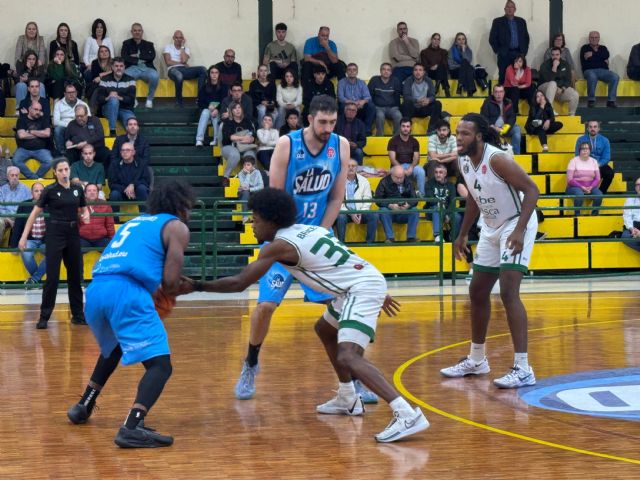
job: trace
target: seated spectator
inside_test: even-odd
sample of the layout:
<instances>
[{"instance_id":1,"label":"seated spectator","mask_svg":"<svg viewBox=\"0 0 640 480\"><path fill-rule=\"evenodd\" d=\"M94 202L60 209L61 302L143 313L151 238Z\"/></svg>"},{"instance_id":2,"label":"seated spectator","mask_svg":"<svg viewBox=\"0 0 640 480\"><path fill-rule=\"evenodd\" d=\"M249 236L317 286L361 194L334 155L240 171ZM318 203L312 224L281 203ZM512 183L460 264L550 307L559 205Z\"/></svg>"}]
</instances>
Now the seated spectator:
<instances>
[{"instance_id":1,"label":"seated spectator","mask_svg":"<svg viewBox=\"0 0 640 480\"><path fill-rule=\"evenodd\" d=\"M271 157L280 135L278 130L273 127L273 120L270 114L268 113L264 115L261 128L257 130L258 144L257 159L267 172L270 168Z\"/></svg>"},{"instance_id":2,"label":"seated spectator","mask_svg":"<svg viewBox=\"0 0 640 480\"><path fill-rule=\"evenodd\" d=\"M287 32L287 25L283 23L279 23L275 25L275 31L276 39L266 45L263 58L262 64L269 67L270 79L275 82L282 79L286 69L290 68L297 73L299 69L296 47L285 40Z\"/></svg>"},{"instance_id":3,"label":"seated spectator","mask_svg":"<svg viewBox=\"0 0 640 480\"><path fill-rule=\"evenodd\" d=\"M220 73L220 82L230 88L238 82L242 82L242 68L240 64L235 62L235 51L231 49L225 50L222 62L218 62L215 66Z\"/></svg>"},{"instance_id":4,"label":"seated spectator","mask_svg":"<svg viewBox=\"0 0 640 480\"><path fill-rule=\"evenodd\" d=\"M174 82L176 102L177 106L181 108L183 105L182 89L184 80L193 79L198 79L198 89L200 89L205 82L207 73L203 66L188 66L191 54L189 47L186 46L186 39L182 31L176 30L173 35L173 43L168 45L164 48L163 55L164 61L167 67L167 73L169 78Z\"/></svg>"},{"instance_id":5,"label":"seated spectator","mask_svg":"<svg viewBox=\"0 0 640 480\"><path fill-rule=\"evenodd\" d=\"M526 58L523 54L518 54L511 65L506 68L505 75L505 80L504 87L506 96L511 100L514 109L515 115L519 115L519 100L525 100L531 105L535 89L532 83L532 73L531 68L527 65Z\"/></svg>"},{"instance_id":6,"label":"seated spectator","mask_svg":"<svg viewBox=\"0 0 640 480\"><path fill-rule=\"evenodd\" d=\"M411 134L412 122L410 118L402 118L400 126L400 133L389 140L387 148L391 167L398 166L402 167L404 174L408 177L414 177L419 195L423 197L425 192L425 172L422 166L419 165L420 155L420 149L419 144L415 137Z\"/></svg>"},{"instance_id":7,"label":"seated spectator","mask_svg":"<svg viewBox=\"0 0 640 480\"><path fill-rule=\"evenodd\" d=\"M139 124L137 118L133 117L128 119L125 125L125 134L117 136L113 145L110 157L112 161L116 160L121 147L125 143L129 142L134 144L135 154L135 159L143 165L150 165L150 143L140 131Z\"/></svg>"},{"instance_id":8,"label":"seated spectator","mask_svg":"<svg viewBox=\"0 0 640 480\"><path fill-rule=\"evenodd\" d=\"M366 144L366 128L363 122L357 118L358 109L356 104L349 102L345 106L342 114L338 118L335 129L336 133L346 138L349 143L350 149L350 157L356 160L360 166L363 164L364 154L363 149Z\"/></svg>"},{"instance_id":9,"label":"seated spectator","mask_svg":"<svg viewBox=\"0 0 640 480\"><path fill-rule=\"evenodd\" d=\"M8 183L7 169L13 165L9 156L9 150L4 151L0 147L0 187Z\"/></svg>"},{"instance_id":10,"label":"seated spectator","mask_svg":"<svg viewBox=\"0 0 640 480\"><path fill-rule=\"evenodd\" d=\"M572 71L570 65L561 58L561 49L554 46L551 50L551 58L544 61L540 67L539 76L540 74L539 88L550 101L556 100L569 103L569 115L575 115L579 100L579 95L577 91L571 87L572 81Z\"/></svg>"},{"instance_id":11,"label":"seated spectator","mask_svg":"<svg viewBox=\"0 0 640 480\"><path fill-rule=\"evenodd\" d=\"M392 68L390 63L383 63L380 67L380 75L374 76L369 80L368 87L372 105L375 109L375 114L376 136L384 136L384 123L387 118L391 119L393 124L393 135L398 134L402 117L400 109L400 99L402 92L402 85L400 81L396 76L392 76Z\"/></svg>"},{"instance_id":12,"label":"seated spectator","mask_svg":"<svg viewBox=\"0 0 640 480\"><path fill-rule=\"evenodd\" d=\"M404 100L401 107L403 117L413 118L414 117L430 117L427 129L427 135L432 133L435 122L441 118L442 106L440 102L435 99L435 91L432 82L425 74L425 68L420 63L413 66L413 74L403 82L403 96Z\"/></svg>"},{"instance_id":13,"label":"seated spectator","mask_svg":"<svg viewBox=\"0 0 640 480\"><path fill-rule=\"evenodd\" d=\"M584 142L588 142L591 148L590 156L598 162L600 174L602 181L600 185L600 190L606 194L611 183L612 183L615 173L613 169L609 164L611 160L611 152L609 140L603 135L599 133L600 129L600 122L595 120L591 120L585 123L587 132L576 140L575 151L575 155L579 156L579 146Z\"/></svg>"},{"instance_id":14,"label":"seated spectator","mask_svg":"<svg viewBox=\"0 0 640 480\"><path fill-rule=\"evenodd\" d=\"M25 55L28 50L32 50L36 53L38 61L37 62L39 66L44 67L47 61L46 47L42 36L39 35L38 25L35 22L31 21L26 24L24 35L20 35L17 39L14 58L16 66L19 61L23 60Z\"/></svg>"},{"instance_id":15,"label":"seated spectator","mask_svg":"<svg viewBox=\"0 0 640 480\"><path fill-rule=\"evenodd\" d=\"M384 229L386 239L384 243L394 243L395 237L392 225L393 223L408 224L407 231L407 242L415 242L419 216L418 212L414 210L418 202L416 197L414 188L411 182L406 178L404 169L399 164L391 168L391 172L379 182L375 195L376 204L379 206L380 212L379 217ZM390 204L389 202L383 199L403 199ZM391 214L391 211L404 213Z\"/></svg>"},{"instance_id":16,"label":"seated spectator","mask_svg":"<svg viewBox=\"0 0 640 480\"><path fill-rule=\"evenodd\" d=\"M589 142L582 142L579 146L579 155L570 160L568 165L566 178L567 182L566 195L575 195L576 197L573 201L574 207L581 207L583 203L582 197L592 195L598 196L603 194L598 188L601 179L597 161L590 156L591 150L591 146ZM593 207L599 207L602 202L602 198L593 198ZM576 210L576 215L582 215L582 210ZM598 210L593 210L591 215L598 215Z\"/></svg>"},{"instance_id":17,"label":"seated spectator","mask_svg":"<svg viewBox=\"0 0 640 480\"><path fill-rule=\"evenodd\" d=\"M419 56L420 52L418 40L408 36L408 27L406 23L402 21L397 24L397 29L398 37L393 39L389 44L389 56L392 67L392 75L402 83L408 77L412 75L414 65L419 62Z\"/></svg>"},{"instance_id":18,"label":"seated spectator","mask_svg":"<svg viewBox=\"0 0 640 480\"><path fill-rule=\"evenodd\" d=\"M228 186L231 174L242 158L249 156L256 159L256 147L255 143L256 133L255 127L249 118L245 116L244 110L241 104L235 101L230 104L229 108L230 116L223 122L222 129L222 148L221 152L222 156L226 162L223 175L223 185Z\"/></svg>"},{"instance_id":19,"label":"seated spectator","mask_svg":"<svg viewBox=\"0 0 640 480\"><path fill-rule=\"evenodd\" d=\"M95 160L103 165L108 172L110 160L110 151L105 145L105 137L101 121L97 117L89 115L86 105L78 105L75 109L75 119L69 123L66 129L65 134L66 155L72 164L80 160L82 148L87 144L93 145L95 152Z\"/></svg>"},{"instance_id":20,"label":"seated spectator","mask_svg":"<svg viewBox=\"0 0 640 480\"><path fill-rule=\"evenodd\" d=\"M228 95L223 98L220 108L221 116L221 120L226 120L230 115L230 106L232 102L240 103L243 109L244 115L252 121L252 112L254 111L253 104L250 96L243 92L242 80L238 80L230 87Z\"/></svg>"},{"instance_id":21,"label":"seated spectator","mask_svg":"<svg viewBox=\"0 0 640 480\"><path fill-rule=\"evenodd\" d=\"M279 135L282 136L301 128L299 111L295 110L290 110L285 113L285 123L279 130Z\"/></svg>"},{"instance_id":22,"label":"seated spectator","mask_svg":"<svg viewBox=\"0 0 640 480\"><path fill-rule=\"evenodd\" d=\"M220 72L215 66L211 66L208 70L207 79L202 87L198 90L198 107L201 111L196 136L196 147L202 147L205 136L205 132L210 122L212 127L213 137L209 145L212 146L216 145L218 141L218 127L221 116L221 103L228 93L228 87L220 82ZM242 95L242 87L240 87L240 92Z\"/></svg>"},{"instance_id":23,"label":"seated spectator","mask_svg":"<svg viewBox=\"0 0 640 480\"><path fill-rule=\"evenodd\" d=\"M49 147L51 134L50 121L48 117L43 116L41 104L35 101L29 107L27 115L20 115L16 124L16 138L17 148L14 154L13 162L26 179L35 179L42 178L50 168L53 158ZM34 174L26 165L26 161L32 158L40 162L40 167Z\"/></svg>"},{"instance_id":24,"label":"seated spectator","mask_svg":"<svg viewBox=\"0 0 640 480\"><path fill-rule=\"evenodd\" d=\"M82 161L75 162L71 166L71 183L81 185L84 190L88 184L96 185L100 192L105 182L105 171L104 166L100 163L95 162L95 151L94 146L90 143L85 143L81 150ZM86 189L85 194L86 197Z\"/></svg>"},{"instance_id":25,"label":"seated spectator","mask_svg":"<svg viewBox=\"0 0 640 480\"><path fill-rule=\"evenodd\" d=\"M456 187L447 180L447 170L444 164L437 164L433 170L433 177L426 182L425 198L436 198L438 201L427 200L426 204L427 208L435 208L436 210L431 213L427 213L427 218L432 221L432 229L435 242L440 242L441 229L455 232L455 236L459 231L462 220L462 214L459 212L454 212L456 192ZM454 235L450 235L450 241L455 241Z\"/></svg>"},{"instance_id":26,"label":"seated spectator","mask_svg":"<svg viewBox=\"0 0 640 480\"><path fill-rule=\"evenodd\" d=\"M303 112L304 124L308 124L307 116L309 111L309 107L312 100L315 96L322 95L328 95L334 98L336 98L335 88L332 82L327 77L326 71L324 67L317 64L313 66L313 81L303 86L303 104L304 108Z\"/></svg>"},{"instance_id":27,"label":"seated spectator","mask_svg":"<svg viewBox=\"0 0 640 480\"><path fill-rule=\"evenodd\" d=\"M87 69L85 72L85 78L87 86L95 78L90 68L94 60L99 59L99 48L105 46L109 52L109 58L115 56L115 51L111 40L107 33L107 27L105 22L100 18L96 18L92 24L90 36L86 38L83 51L83 62Z\"/></svg>"},{"instance_id":28,"label":"seated spectator","mask_svg":"<svg viewBox=\"0 0 640 480\"><path fill-rule=\"evenodd\" d=\"M355 104L358 110L357 115L360 120L364 123L367 136L371 135L371 130L376 114L375 108L371 102L371 95L366 84L363 80L357 78L358 70L358 66L354 63L348 63L346 70L346 77L338 81L338 95L339 109L343 111L347 102Z\"/></svg>"},{"instance_id":29,"label":"seated spectator","mask_svg":"<svg viewBox=\"0 0 640 480\"><path fill-rule=\"evenodd\" d=\"M274 122L278 124L277 120L279 115L276 101L277 91L275 82L270 79L268 75L268 68L264 65L259 65L257 73L257 78L250 83L249 92L254 108L253 117L257 119L257 124L262 126L262 120L266 113L270 114Z\"/></svg>"},{"instance_id":30,"label":"seated spectator","mask_svg":"<svg viewBox=\"0 0 640 480\"><path fill-rule=\"evenodd\" d=\"M132 201L145 202L148 197L151 179L148 165L144 165L135 159L135 149L133 143L125 142L120 148L120 156L110 164L108 176L110 193L109 197L109 201L113 202L126 201ZM114 212L119 212L119 205L113 207ZM144 205L139 205L140 212L144 211Z\"/></svg>"},{"instance_id":31,"label":"seated spectator","mask_svg":"<svg viewBox=\"0 0 640 480\"><path fill-rule=\"evenodd\" d=\"M27 201L31 199L32 195L28 187L19 181L20 170L16 166L7 167L7 178L8 182L4 185L0 187L0 244L3 244L3 237L5 230L10 229L14 226L15 220L15 215L18 209L18 205L3 205L3 203L18 203Z\"/></svg>"},{"instance_id":32,"label":"seated spectator","mask_svg":"<svg viewBox=\"0 0 640 480\"><path fill-rule=\"evenodd\" d=\"M121 50L121 57L123 58L125 67L124 73L129 77L135 80L140 79L149 84L145 105L146 108L153 108L153 101L159 80L159 75L153 63L156 55L154 44L143 39L143 26L139 23L133 23L131 29L132 38L124 41ZM130 110L134 107L134 102L132 102Z\"/></svg>"},{"instance_id":33,"label":"seated spectator","mask_svg":"<svg viewBox=\"0 0 640 480\"><path fill-rule=\"evenodd\" d=\"M551 59L551 51L553 47L560 48L561 52L560 58L568 64L571 70L571 87L575 89L576 73L576 69L571 52L566 46L565 37L564 33L559 33L554 36L550 45L545 52L543 57L544 61Z\"/></svg>"},{"instance_id":34,"label":"seated spectator","mask_svg":"<svg viewBox=\"0 0 640 480\"><path fill-rule=\"evenodd\" d=\"M484 100L480 112L487 120L490 124L491 128L497 132L503 138L510 139L514 154L520 154L521 148L521 132L520 128L516 123L516 115L513 104L509 98L505 98L505 88L501 85L495 85L493 88L493 94Z\"/></svg>"},{"instance_id":35,"label":"seated spectator","mask_svg":"<svg viewBox=\"0 0 640 480\"><path fill-rule=\"evenodd\" d=\"M371 209L371 202L353 202L353 200L372 200L372 194L371 187L367 179L357 173L358 164L355 159L348 160L348 169L345 192L345 200L341 207L341 212L337 217L335 225L336 235L339 240L344 243L346 234L346 225L351 222L357 224L366 224L366 243L373 244L375 240L378 222L378 214L374 212L362 213L357 211Z\"/></svg>"},{"instance_id":36,"label":"seated spectator","mask_svg":"<svg viewBox=\"0 0 640 480\"><path fill-rule=\"evenodd\" d=\"M626 69L628 77L633 80L640 81L640 43L633 46L630 53Z\"/></svg>"},{"instance_id":37,"label":"seated spectator","mask_svg":"<svg viewBox=\"0 0 640 480\"><path fill-rule=\"evenodd\" d=\"M457 168L458 150L455 136L451 132L450 124L444 120L439 120L435 126L435 133L428 138L428 149L427 156L428 160L427 167L427 174L428 178L433 178L435 167L442 165L446 170L446 175L451 176L457 174Z\"/></svg>"},{"instance_id":38,"label":"seated spectator","mask_svg":"<svg viewBox=\"0 0 640 480\"><path fill-rule=\"evenodd\" d=\"M627 198L625 201L623 213L624 226L624 230L622 234L622 238L633 238L634 240L625 242L628 247L640 252L640 177L635 180L635 188L636 196ZM631 207L637 207L634 209Z\"/></svg>"},{"instance_id":39,"label":"seated spectator","mask_svg":"<svg viewBox=\"0 0 640 480\"><path fill-rule=\"evenodd\" d=\"M589 34L589 43L582 46L580 50L580 58L583 74L587 82L587 87L588 107L595 107L595 93L598 80L602 81L608 84L608 90L607 107L617 108L616 101L619 76L609 69L609 50L604 46L599 44L600 38L599 32L592 30Z\"/></svg>"},{"instance_id":40,"label":"seated spectator","mask_svg":"<svg viewBox=\"0 0 640 480\"><path fill-rule=\"evenodd\" d=\"M428 77L435 81L435 94L437 95L442 84L446 98L450 97L450 88L448 80L448 52L440 47L441 37L439 33L434 33L430 39L430 44L420 52L420 63L425 67Z\"/></svg>"},{"instance_id":41,"label":"seated spectator","mask_svg":"<svg viewBox=\"0 0 640 480\"><path fill-rule=\"evenodd\" d=\"M40 96L40 92L44 90L38 79L30 79L27 84L28 96L15 105L17 105L16 115L22 114L26 115L28 112L29 105L34 102L40 103L43 111L43 115L48 118L51 118L50 104L48 98Z\"/></svg>"},{"instance_id":42,"label":"seated spectator","mask_svg":"<svg viewBox=\"0 0 640 480\"><path fill-rule=\"evenodd\" d=\"M124 125L128 119L135 116L133 111L136 94L136 84L135 79L125 73L125 61L120 57L115 57L112 66L113 69L112 73L104 76L100 82L97 94L97 103L101 106L103 115L108 119L110 136L116 136L116 124L118 117Z\"/></svg>"},{"instance_id":43,"label":"seated spectator","mask_svg":"<svg viewBox=\"0 0 640 480\"><path fill-rule=\"evenodd\" d=\"M320 65L324 67L327 73L328 78L337 77L338 80L344 78L346 70L346 66L344 62L339 59L337 46L333 41L329 39L330 33L330 28L326 26L320 26L317 37L312 37L306 40L303 51L304 57L304 61L302 67L302 82L304 86L313 81L313 65Z\"/></svg>"},{"instance_id":44,"label":"seated spectator","mask_svg":"<svg viewBox=\"0 0 640 480\"><path fill-rule=\"evenodd\" d=\"M476 90L476 84L482 90L486 90L488 87L486 80L488 75L485 69L481 66L477 64L473 66L473 53L468 45L466 35L461 32L457 33L454 41L448 53L448 67L451 78L459 80L456 92L460 96L463 90L466 92L468 97L472 97Z\"/></svg>"},{"instance_id":45,"label":"seated spectator","mask_svg":"<svg viewBox=\"0 0 640 480\"><path fill-rule=\"evenodd\" d=\"M54 105L53 116L53 122L54 132L53 136L55 149L61 156L66 154L65 134L68 124L76 118L75 108L79 105L84 106L87 113L91 115L88 105L83 101L78 98L76 86L72 84L65 85L64 97L56 101Z\"/></svg>"},{"instance_id":46,"label":"seated spectator","mask_svg":"<svg viewBox=\"0 0 640 480\"><path fill-rule=\"evenodd\" d=\"M238 189L238 199L244 201L248 201L252 193L256 192L264 188L263 178L259 170L255 166L255 159L251 156L247 156L242 159L243 167L238 174L240 182Z\"/></svg>"},{"instance_id":47,"label":"seated spectator","mask_svg":"<svg viewBox=\"0 0 640 480\"><path fill-rule=\"evenodd\" d=\"M73 84L76 88L80 96L82 96L83 86L83 80L78 68L74 63L70 61L63 49L59 48L55 53L52 60L47 67L47 72L46 79L47 84L46 89L50 98L57 99L62 98L64 94L64 89L67 84Z\"/></svg>"},{"instance_id":48,"label":"seated spectator","mask_svg":"<svg viewBox=\"0 0 640 480\"><path fill-rule=\"evenodd\" d=\"M547 135L555 133L560 130L563 126L562 122L556 121L552 106L542 91L538 90L535 94L534 102L531 104L527 121L524 127L529 135L537 135L541 143L543 152L548 152Z\"/></svg>"},{"instance_id":49,"label":"seated spectator","mask_svg":"<svg viewBox=\"0 0 640 480\"><path fill-rule=\"evenodd\" d=\"M99 198L99 187L92 183L85 186L84 191L87 206L90 213L90 220L88 224L83 222L79 223L79 229L80 243L82 248L102 248L106 247L115 234L114 219L113 215L94 215L95 213L104 214L109 214L113 213L112 207Z\"/></svg>"},{"instance_id":50,"label":"seated spectator","mask_svg":"<svg viewBox=\"0 0 640 480\"><path fill-rule=\"evenodd\" d=\"M85 71L85 77L87 77L87 72L89 72L88 77L90 77L86 84L86 96L88 100L90 108L97 116L99 110L97 94L102 79L113 72L112 66L113 60L109 48L103 45L98 48L97 58L92 61L90 68Z\"/></svg>"},{"instance_id":51,"label":"seated spectator","mask_svg":"<svg viewBox=\"0 0 640 480\"><path fill-rule=\"evenodd\" d=\"M276 89L276 99L278 106L278 116L276 126L282 126L284 122L285 113L290 110L295 110L300 113L302 109L302 88L299 83L298 77L296 72L288 68L285 72L281 82Z\"/></svg>"},{"instance_id":52,"label":"seated spectator","mask_svg":"<svg viewBox=\"0 0 640 480\"><path fill-rule=\"evenodd\" d=\"M16 111L21 103L27 96L28 92L28 84L31 80L35 80L39 81L39 97L45 97L46 95L44 84L46 73L44 67L38 63L38 58L36 53L32 50L28 50L20 60L16 64L16 68L14 76L15 88Z\"/></svg>"},{"instance_id":53,"label":"seated spectator","mask_svg":"<svg viewBox=\"0 0 640 480\"><path fill-rule=\"evenodd\" d=\"M44 217L41 213L35 220L27 237L26 249L20 251L21 258L29 276L24 283L26 285L35 285L41 282L46 272L46 259L44 255L45 247L46 226ZM39 182L35 182L31 188L32 202L26 205L19 205L16 213L21 215L15 218L15 222L11 232L9 244L9 248L17 248L27 222L28 216L39 199L45 186ZM40 251L43 255L40 263L37 263L35 257L36 251Z\"/></svg>"},{"instance_id":54,"label":"seated spectator","mask_svg":"<svg viewBox=\"0 0 640 480\"><path fill-rule=\"evenodd\" d=\"M55 39L50 42L49 51L49 62L54 61L57 50L62 49L65 53L66 58L74 65L78 68L82 65L81 60L76 42L72 38L70 28L67 24L63 22L58 25Z\"/></svg>"}]
</instances>

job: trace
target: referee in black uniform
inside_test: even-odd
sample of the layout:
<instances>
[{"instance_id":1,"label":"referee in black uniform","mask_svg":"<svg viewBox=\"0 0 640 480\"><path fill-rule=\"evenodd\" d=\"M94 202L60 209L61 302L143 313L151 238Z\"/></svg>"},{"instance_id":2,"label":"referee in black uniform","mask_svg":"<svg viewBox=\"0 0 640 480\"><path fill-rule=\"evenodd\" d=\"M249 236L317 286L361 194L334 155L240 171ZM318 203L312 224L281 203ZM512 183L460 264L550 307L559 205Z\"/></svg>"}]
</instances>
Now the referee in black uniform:
<instances>
[{"instance_id":1,"label":"referee in black uniform","mask_svg":"<svg viewBox=\"0 0 640 480\"><path fill-rule=\"evenodd\" d=\"M36 328L45 329L55 306L56 297L59 281L61 261L64 261L67 272L68 293L72 317L70 322L80 325L86 325L83 308L83 294L81 286L82 276L82 257L78 225L79 220L89 224L90 215L85 201L84 193L81 187L70 183L70 170L69 161L63 157L55 159L52 166L56 182L46 187L28 219L18 247L22 250L26 249L27 235L36 219L44 210L50 215L46 220L45 253L46 265L46 279L43 291L40 316Z\"/></svg>"}]
</instances>

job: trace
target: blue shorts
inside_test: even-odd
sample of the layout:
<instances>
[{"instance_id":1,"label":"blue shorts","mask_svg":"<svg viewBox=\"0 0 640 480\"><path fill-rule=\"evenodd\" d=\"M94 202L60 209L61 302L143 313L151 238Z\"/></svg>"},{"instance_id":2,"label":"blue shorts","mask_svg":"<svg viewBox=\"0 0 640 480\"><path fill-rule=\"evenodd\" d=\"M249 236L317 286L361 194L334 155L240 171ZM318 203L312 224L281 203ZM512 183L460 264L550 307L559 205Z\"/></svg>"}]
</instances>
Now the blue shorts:
<instances>
[{"instance_id":1,"label":"blue shorts","mask_svg":"<svg viewBox=\"0 0 640 480\"><path fill-rule=\"evenodd\" d=\"M86 291L85 317L99 345L103 356L108 358L119 343L123 352L122 363L128 365L141 362L162 355L170 354L167 334L163 324L156 311L151 294L138 283L127 276L96 276Z\"/></svg>"},{"instance_id":2,"label":"blue shorts","mask_svg":"<svg viewBox=\"0 0 640 480\"><path fill-rule=\"evenodd\" d=\"M268 302L272 302L278 305L281 303L293 280L293 276L279 263L274 263L267 273L259 280L259 290L258 303ZM304 300L308 302L324 303L334 298L331 294L316 291L302 283L301 286L305 294Z\"/></svg>"}]
</instances>

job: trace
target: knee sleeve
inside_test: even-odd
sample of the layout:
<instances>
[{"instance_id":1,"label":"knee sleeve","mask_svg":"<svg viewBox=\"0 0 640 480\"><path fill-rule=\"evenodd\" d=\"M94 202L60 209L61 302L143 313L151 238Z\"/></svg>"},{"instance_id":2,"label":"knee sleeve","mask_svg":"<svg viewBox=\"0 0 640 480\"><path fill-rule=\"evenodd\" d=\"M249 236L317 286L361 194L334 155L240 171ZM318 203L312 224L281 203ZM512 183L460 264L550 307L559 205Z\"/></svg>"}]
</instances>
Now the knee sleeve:
<instances>
[{"instance_id":1,"label":"knee sleeve","mask_svg":"<svg viewBox=\"0 0 640 480\"><path fill-rule=\"evenodd\" d=\"M135 402L144 405L149 411L160 396L165 385L172 373L172 367L169 355L162 355L142 362L146 371L139 384L137 396Z\"/></svg>"},{"instance_id":2,"label":"knee sleeve","mask_svg":"<svg viewBox=\"0 0 640 480\"><path fill-rule=\"evenodd\" d=\"M113 372L114 372L118 365L123 353L119 344L116 347L106 359L102 354L99 358L91 377L91 381L101 386L104 386Z\"/></svg>"}]
</instances>

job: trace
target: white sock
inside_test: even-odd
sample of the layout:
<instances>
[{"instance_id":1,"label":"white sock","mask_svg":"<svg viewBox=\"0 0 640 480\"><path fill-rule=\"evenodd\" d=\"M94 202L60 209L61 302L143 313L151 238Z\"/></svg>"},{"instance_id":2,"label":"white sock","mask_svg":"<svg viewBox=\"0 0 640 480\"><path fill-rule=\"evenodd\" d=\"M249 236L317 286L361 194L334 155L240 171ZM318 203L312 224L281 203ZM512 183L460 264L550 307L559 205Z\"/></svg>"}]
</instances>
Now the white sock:
<instances>
[{"instance_id":1,"label":"white sock","mask_svg":"<svg viewBox=\"0 0 640 480\"><path fill-rule=\"evenodd\" d=\"M485 343L481 344L471 343L470 353L469 355L470 359L476 363L479 363L485 358L486 354Z\"/></svg>"},{"instance_id":2,"label":"white sock","mask_svg":"<svg viewBox=\"0 0 640 480\"><path fill-rule=\"evenodd\" d=\"M389 405L393 412L397 412L403 417L416 415L414 411L410 404L403 398L403 397L399 396L392 401L391 401Z\"/></svg>"},{"instance_id":3,"label":"white sock","mask_svg":"<svg viewBox=\"0 0 640 480\"><path fill-rule=\"evenodd\" d=\"M355 400L356 394L355 387L352 381L345 383L340 382L338 390L338 396L345 399L350 400Z\"/></svg>"},{"instance_id":4,"label":"white sock","mask_svg":"<svg viewBox=\"0 0 640 480\"><path fill-rule=\"evenodd\" d=\"M528 357L528 353L524 352L526 353L515 353L514 358L514 364L522 369L527 370L529 369Z\"/></svg>"}]
</instances>

